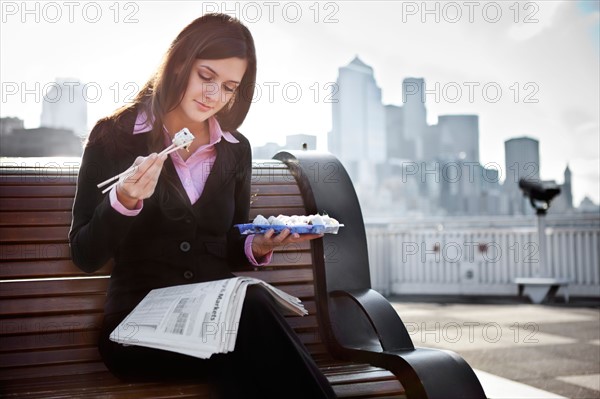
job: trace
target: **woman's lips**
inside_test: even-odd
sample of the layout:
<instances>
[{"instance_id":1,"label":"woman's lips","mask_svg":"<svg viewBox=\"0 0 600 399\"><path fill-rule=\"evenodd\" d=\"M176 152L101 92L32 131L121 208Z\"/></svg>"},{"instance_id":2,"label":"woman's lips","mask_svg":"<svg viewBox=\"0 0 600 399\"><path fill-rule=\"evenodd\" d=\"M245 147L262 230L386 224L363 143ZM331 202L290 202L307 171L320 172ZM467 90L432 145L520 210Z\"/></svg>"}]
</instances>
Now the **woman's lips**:
<instances>
[{"instance_id":1,"label":"woman's lips","mask_svg":"<svg viewBox=\"0 0 600 399\"><path fill-rule=\"evenodd\" d=\"M204 112L208 112L208 111L212 110L213 107L211 107L199 101L195 100L194 100L197 105L198 109Z\"/></svg>"}]
</instances>

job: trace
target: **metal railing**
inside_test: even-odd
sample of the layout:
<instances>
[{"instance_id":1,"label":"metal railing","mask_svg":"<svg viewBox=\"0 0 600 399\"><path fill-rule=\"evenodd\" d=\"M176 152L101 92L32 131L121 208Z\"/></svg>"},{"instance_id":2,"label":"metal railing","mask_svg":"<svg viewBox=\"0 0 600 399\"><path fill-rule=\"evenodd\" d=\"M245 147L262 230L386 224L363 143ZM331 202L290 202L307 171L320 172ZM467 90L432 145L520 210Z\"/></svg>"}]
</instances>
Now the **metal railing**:
<instances>
[{"instance_id":1,"label":"metal railing","mask_svg":"<svg viewBox=\"0 0 600 399\"><path fill-rule=\"evenodd\" d=\"M533 217L482 219L455 218L379 223L366 222L372 285L377 290L383 294L517 295L517 287L513 280L518 277L532 277L542 269L548 276L571 279L568 292L572 295L600 297L600 215L572 215L568 216L549 216L545 233L547 242L546 251L548 263L541 266L536 223Z\"/></svg>"}]
</instances>

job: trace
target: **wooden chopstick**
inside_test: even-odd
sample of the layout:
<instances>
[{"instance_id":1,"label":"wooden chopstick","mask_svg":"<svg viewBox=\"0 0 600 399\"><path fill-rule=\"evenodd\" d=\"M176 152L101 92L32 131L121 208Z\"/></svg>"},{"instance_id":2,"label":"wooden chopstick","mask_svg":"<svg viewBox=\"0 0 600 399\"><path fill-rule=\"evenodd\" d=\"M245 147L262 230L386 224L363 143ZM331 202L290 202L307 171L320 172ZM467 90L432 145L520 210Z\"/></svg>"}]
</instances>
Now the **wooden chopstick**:
<instances>
[{"instance_id":1,"label":"wooden chopstick","mask_svg":"<svg viewBox=\"0 0 600 399\"><path fill-rule=\"evenodd\" d=\"M98 183L98 188L99 188L109 183L114 180L118 180L103 190L102 193L103 194L107 192L114 187L118 183L120 178L125 175L134 173L137 166L133 166L118 175L114 176L99 184ZM164 154L167 155L184 147L190 143L186 143L179 146L175 146L175 144L172 144L157 155L160 156Z\"/></svg>"},{"instance_id":2,"label":"wooden chopstick","mask_svg":"<svg viewBox=\"0 0 600 399\"><path fill-rule=\"evenodd\" d=\"M100 188L113 181L118 179L123 176L130 173L135 170L135 169L134 165L123 172L108 179L98 184L97 187ZM172 144L166 148L158 154L159 156L165 153L169 154L171 149L178 148L173 144Z\"/></svg>"}]
</instances>

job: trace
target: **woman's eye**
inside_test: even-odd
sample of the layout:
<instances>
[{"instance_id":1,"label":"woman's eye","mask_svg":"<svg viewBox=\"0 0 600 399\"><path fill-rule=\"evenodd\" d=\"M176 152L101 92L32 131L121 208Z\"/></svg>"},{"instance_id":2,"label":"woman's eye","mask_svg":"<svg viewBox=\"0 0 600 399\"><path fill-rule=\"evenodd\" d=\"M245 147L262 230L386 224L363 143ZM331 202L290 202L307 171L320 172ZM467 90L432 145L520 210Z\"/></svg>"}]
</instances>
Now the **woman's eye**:
<instances>
[{"instance_id":1,"label":"woman's eye","mask_svg":"<svg viewBox=\"0 0 600 399\"><path fill-rule=\"evenodd\" d=\"M212 79L210 76L205 76L201 74L198 74L198 75L202 80L209 81Z\"/></svg>"},{"instance_id":2,"label":"woman's eye","mask_svg":"<svg viewBox=\"0 0 600 399\"><path fill-rule=\"evenodd\" d=\"M227 92L231 93L235 91L235 88L234 87L224 86L224 90Z\"/></svg>"}]
</instances>

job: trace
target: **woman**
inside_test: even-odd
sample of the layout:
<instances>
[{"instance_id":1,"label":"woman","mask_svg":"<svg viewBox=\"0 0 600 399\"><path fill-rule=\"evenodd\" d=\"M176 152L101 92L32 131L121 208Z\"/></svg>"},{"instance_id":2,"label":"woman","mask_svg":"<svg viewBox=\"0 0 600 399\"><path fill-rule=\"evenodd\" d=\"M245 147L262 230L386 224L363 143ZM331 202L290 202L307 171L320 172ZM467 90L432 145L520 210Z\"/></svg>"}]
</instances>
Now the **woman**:
<instances>
[{"instance_id":1,"label":"woman","mask_svg":"<svg viewBox=\"0 0 600 399\"><path fill-rule=\"evenodd\" d=\"M232 226L249 220L251 164L251 150L247 139L235 130L243 121L250 107L256 75L256 58L252 35L238 20L221 14L209 14L195 20L180 33L168 50L161 66L140 92L132 104L99 121L91 132L83 155L69 236L73 261L84 271L92 273L112 258L114 266L109 285L99 346L101 355L110 371L122 379L203 378L219 382L224 397L284 397L263 381L276 379L300 398L334 397L331 387L297 337L279 313L274 303L261 287L252 286L248 289L239 326L235 351L203 360L166 351L117 344L109 340L109 334L150 290L161 287L233 277L231 270L268 263L274 247L321 237L317 235L298 236L286 230L277 235L270 231L263 235L243 237ZM172 136L186 126L196 137L187 151L182 149L168 156L156 154L171 143ZM138 167L133 175L119 182L104 196L96 184L130 167L132 163Z\"/></svg>"}]
</instances>

